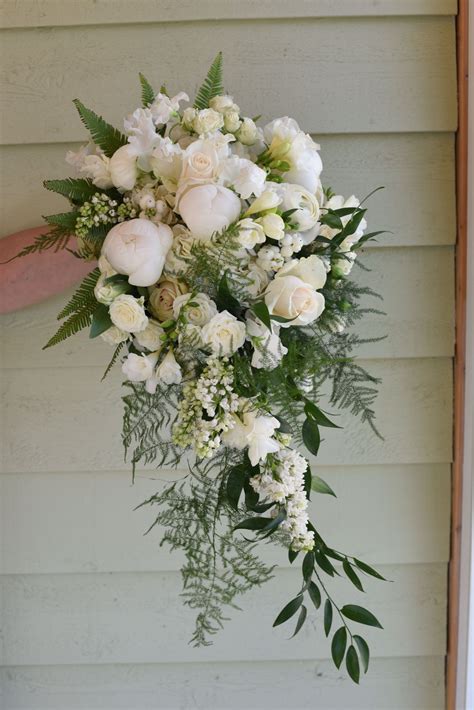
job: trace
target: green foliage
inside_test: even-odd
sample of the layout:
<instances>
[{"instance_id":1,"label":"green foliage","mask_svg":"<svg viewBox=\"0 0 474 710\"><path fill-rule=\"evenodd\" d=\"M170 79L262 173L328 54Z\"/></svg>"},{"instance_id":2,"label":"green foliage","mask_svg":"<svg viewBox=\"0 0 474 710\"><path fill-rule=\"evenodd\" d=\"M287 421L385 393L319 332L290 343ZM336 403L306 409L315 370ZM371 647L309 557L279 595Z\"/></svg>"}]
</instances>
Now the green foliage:
<instances>
[{"instance_id":1,"label":"green foliage","mask_svg":"<svg viewBox=\"0 0 474 710\"><path fill-rule=\"evenodd\" d=\"M102 149L107 157L111 157L119 148L127 144L127 139L120 131L109 124L100 116L91 110L87 108L76 98L73 102L77 109L83 123L90 133L93 141L97 145Z\"/></svg>"},{"instance_id":2,"label":"green foliage","mask_svg":"<svg viewBox=\"0 0 474 710\"><path fill-rule=\"evenodd\" d=\"M219 52L212 63L211 66L203 83L199 89L194 103L194 107L199 110L202 110L208 108L210 100L216 96L224 93L224 89L222 83L222 52Z\"/></svg>"},{"instance_id":3,"label":"green foliage","mask_svg":"<svg viewBox=\"0 0 474 710\"><path fill-rule=\"evenodd\" d=\"M67 178L65 179L47 180L43 183L45 188L61 195L67 198L72 202L76 204L81 204L89 200L98 192L98 188L93 184L91 180L83 178Z\"/></svg>"},{"instance_id":4,"label":"green foliage","mask_svg":"<svg viewBox=\"0 0 474 710\"><path fill-rule=\"evenodd\" d=\"M117 361L120 354L125 344L126 343L122 342L117 345L117 346L109 363L101 379L102 382L107 376Z\"/></svg>"},{"instance_id":5,"label":"green foliage","mask_svg":"<svg viewBox=\"0 0 474 710\"><path fill-rule=\"evenodd\" d=\"M149 107L153 102L155 98L155 93L152 87L146 78L142 73L139 73L140 82L141 86L141 96L143 109Z\"/></svg>"},{"instance_id":6,"label":"green foliage","mask_svg":"<svg viewBox=\"0 0 474 710\"><path fill-rule=\"evenodd\" d=\"M61 342L90 325L91 319L94 312L98 305L94 295L94 288L101 272L96 268L89 274L85 278L66 306L61 311L58 315L58 320L67 318L52 338L48 342L43 349L48 348Z\"/></svg>"}]
</instances>

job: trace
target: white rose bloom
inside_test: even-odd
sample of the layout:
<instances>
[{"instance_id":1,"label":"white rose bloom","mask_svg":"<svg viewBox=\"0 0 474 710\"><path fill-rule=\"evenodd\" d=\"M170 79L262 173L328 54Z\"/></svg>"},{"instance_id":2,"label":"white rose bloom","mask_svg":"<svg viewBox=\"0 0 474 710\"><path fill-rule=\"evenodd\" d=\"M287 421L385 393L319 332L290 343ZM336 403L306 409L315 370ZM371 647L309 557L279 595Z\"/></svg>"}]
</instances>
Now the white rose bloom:
<instances>
[{"instance_id":1,"label":"white rose bloom","mask_svg":"<svg viewBox=\"0 0 474 710\"><path fill-rule=\"evenodd\" d=\"M333 257L334 261L332 262L331 269L332 274L339 277L343 276L347 276L351 271L357 255L353 252L345 252L344 255L339 258Z\"/></svg>"},{"instance_id":2,"label":"white rose bloom","mask_svg":"<svg viewBox=\"0 0 474 710\"><path fill-rule=\"evenodd\" d=\"M238 417L234 417L234 427L224 434L222 438L228 445L240 449L248 448L248 456L253 467L264 461L269 453L274 453L280 450L280 444L273 437L275 432L280 426L280 422L274 417L263 415L258 415L254 412L248 412L243 415L243 421Z\"/></svg>"},{"instance_id":3,"label":"white rose bloom","mask_svg":"<svg viewBox=\"0 0 474 710\"><path fill-rule=\"evenodd\" d=\"M102 189L108 189L112 187L113 183L111 175L110 162L110 158L102 154L100 155L86 155L80 168L79 169L79 173L85 177L91 179L94 185Z\"/></svg>"},{"instance_id":4,"label":"white rose bloom","mask_svg":"<svg viewBox=\"0 0 474 710\"><path fill-rule=\"evenodd\" d=\"M246 315L247 332L254 349L251 363L253 367L257 368L274 369L279 363L288 350L281 342L279 335L279 327L273 321L271 332L250 310Z\"/></svg>"},{"instance_id":5,"label":"white rose bloom","mask_svg":"<svg viewBox=\"0 0 474 710\"><path fill-rule=\"evenodd\" d=\"M218 313L216 305L212 299L204 293L198 293L193 295L188 293L177 297L174 301L173 308L174 318L177 319L183 307L185 307L186 320L189 324L201 327L205 326ZM194 305L187 306L188 303L192 303Z\"/></svg>"},{"instance_id":6,"label":"white rose bloom","mask_svg":"<svg viewBox=\"0 0 474 710\"><path fill-rule=\"evenodd\" d=\"M266 239L264 229L260 223L249 218L245 218L237 223L238 230L238 241L241 246L249 250L253 249L256 245L264 243Z\"/></svg>"},{"instance_id":7,"label":"white rose bloom","mask_svg":"<svg viewBox=\"0 0 474 710\"><path fill-rule=\"evenodd\" d=\"M197 110L192 107L188 107L183 111L182 118L182 125L186 130L191 131L193 130L194 121L197 115Z\"/></svg>"},{"instance_id":8,"label":"white rose bloom","mask_svg":"<svg viewBox=\"0 0 474 710\"><path fill-rule=\"evenodd\" d=\"M129 294L122 294L115 299L109 308L109 314L113 324L120 329L129 333L137 333L144 330L148 324L148 318L145 313L143 306L144 298L137 299Z\"/></svg>"},{"instance_id":9,"label":"white rose bloom","mask_svg":"<svg viewBox=\"0 0 474 710\"><path fill-rule=\"evenodd\" d=\"M113 283L105 283L108 276L101 274L94 288L94 295L98 302L106 305L110 305L116 297L124 293L128 290L127 284L123 282Z\"/></svg>"},{"instance_id":10,"label":"white rose bloom","mask_svg":"<svg viewBox=\"0 0 474 710\"><path fill-rule=\"evenodd\" d=\"M139 355L130 353L122 365L122 372L130 382L143 382L152 377L154 368L157 362L158 357L158 353L152 353L148 355L143 354Z\"/></svg>"},{"instance_id":11,"label":"white rose bloom","mask_svg":"<svg viewBox=\"0 0 474 710\"><path fill-rule=\"evenodd\" d=\"M190 181L203 182L209 182L214 179L219 162L217 150L213 141L204 139L200 139L193 142L183 153L182 169L179 178L180 183L191 185Z\"/></svg>"},{"instance_id":12,"label":"white rose bloom","mask_svg":"<svg viewBox=\"0 0 474 710\"><path fill-rule=\"evenodd\" d=\"M112 345L117 345L129 339L130 334L113 325L107 330L100 334L100 336L107 344Z\"/></svg>"},{"instance_id":13,"label":"white rose bloom","mask_svg":"<svg viewBox=\"0 0 474 710\"><path fill-rule=\"evenodd\" d=\"M184 193L179 202L178 208L183 220L195 238L204 241L208 241L214 233L223 231L240 216L241 203L238 197L231 190L219 185L205 184L193 187Z\"/></svg>"},{"instance_id":14,"label":"white rose bloom","mask_svg":"<svg viewBox=\"0 0 474 710\"><path fill-rule=\"evenodd\" d=\"M232 354L245 343L246 331L245 324L238 320L231 314L227 311L223 311L214 316L209 323L204 326L202 330L202 339L204 344L210 347L210 348L215 355L225 356Z\"/></svg>"},{"instance_id":15,"label":"white rose bloom","mask_svg":"<svg viewBox=\"0 0 474 710\"><path fill-rule=\"evenodd\" d=\"M222 114L211 108L199 110L194 120L193 125L194 131L199 135L212 133L222 128L224 124L224 120Z\"/></svg>"},{"instance_id":16,"label":"white rose bloom","mask_svg":"<svg viewBox=\"0 0 474 710\"><path fill-rule=\"evenodd\" d=\"M286 276L296 276L306 283L310 284L314 289L319 290L325 285L327 277L327 272L324 262L316 255L312 255L299 259L295 259L288 262L281 268L277 274L276 278L280 278Z\"/></svg>"},{"instance_id":17,"label":"white rose bloom","mask_svg":"<svg viewBox=\"0 0 474 710\"><path fill-rule=\"evenodd\" d=\"M155 125L167 123L172 116L176 116L179 110L180 104L183 101L189 101L189 98L187 94L183 92L179 92L177 95L171 98L161 93L157 95L154 101L149 108Z\"/></svg>"},{"instance_id":18,"label":"white rose bloom","mask_svg":"<svg viewBox=\"0 0 474 710\"><path fill-rule=\"evenodd\" d=\"M265 215L258 220L262 226L265 233L267 237L277 240L281 240L285 234L285 225L284 221L280 216L275 213L270 213Z\"/></svg>"},{"instance_id":19,"label":"white rose bloom","mask_svg":"<svg viewBox=\"0 0 474 710\"><path fill-rule=\"evenodd\" d=\"M244 273L245 281L243 285L246 292L251 298L255 298L261 294L266 288L269 282L269 277L267 273L260 265L254 261L249 264Z\"/></svg>"},{"instance_id":20,"label":"white rose bloom","mask_svg":"<svg viewBox=\"0 0 474 710\"><path fill-rule=\"evenodd\" d=\"M179 145L171 141L168 137L164 138L158 135L158 140L150 157L150 166L155 176L161 179L168 188L175 192L176 187L182 167L182 160L183 152Z\"/></svg>"},{"instance_id":21,"label":"white rose bloom","mask_svg":"<svg viewBox=\"0 0 474 710\"><path fill-rule=\"evenodd\" d=\"M245 213L246 217L257 213L275 209L282 202L282 198L273 190L267 189L259 196L254 200Z\"/></svg>"},{"instance_id":22,"label":"white rose bloom","mask_svg":"<svg viewBox=\"0 0 474 710\"><path fill-rule=\"evenodd\" d=\"M251 145L255 143L258 137L258 131L257 127L252 119L247 117L243 118L242 123L239 129L236 134L237 139L244 145Z\"/></svg>"},{"instance_id":23,"label":"white rose bloom","mask_svg":"<svg viewBox=\"0 0 474 710\"><path fill-rule=\"evenodd\" d=\"M155 224L146 219L133 219L117 224L109 231L102 247L102 253L116 271L129 276L129 283L139 286L149 286L157 281L162 272L166 256L172 244L172 230L165 224Z\"/></svg>"},{"instance_id":24,"label":"white rose bloom","mask_svg":"<svg viewBox=\"0 0 474 710\"><path fill-rule=\"evenodd\" d=\"M225 130L229 132L234 133L238 130L241 124L241 121L239 116L239 112L232 109L230 109L224 112L224 126Z\"/></svg>"},{"instance_id":25,"label":"white rose bloom","mask_svg":"<svg viewBox=\"0 0 474 710\"><path fill-rule=\"evenodd\" d=\"M232 110L238 113L241 112L239 108L234 102L232 96L226 95L219 95L212 98L209 103L210 108L214 109L214 110L225 114L227 111Z\"/></svg>"},{"instance_id":26,"label":"white rose bloom","mask_svg":"<svg viewBox=\"0 0 474 710\"><path fill-rule=\"evenodd\" d=\"M318 223L320 212L320 208L315 196L306 189L298 185L282 183L277 189L282 199L281 208L284 211L292 209L297 209L290 217L291 221L297 225L298 230L302 232L314 228Z\"/></svg>"},{"instance_id":27,"label":"white rose bloom","mask_svg":"<svg viewBox=\"0 0 474 710\"><path fill-rule=\"evenodd\" d=\"M287 327L299 325L304 326L319 318L325 307L324 296L318 292L311 286L295 276L283 276L270 282L265 294L265 302L269 310L270 314L291 320L288 322L281 323L281 327Z\"/></svg>"},{"instance_id":28,"label":"white rose bloom","mask_svg":"<svg viewBox=\"0 0 474 710\"><path fill-rule=\"evenodd\" d=\"M132 190L136 182L138 174L137 159L137 155L133 146L128 144L119 148L113 155L110 160L110 173L113 184L118 190L128 191Z\"/></svg>"},{"instance_id":29,"label":"white rose bloom","mask_svg":"<svg viewBox=\"0 0 474 710\"><path fill-rule=\"evenodd\" d=\"M182 373L180 365L177 362L172 350L170 350L165 357L157 369L156 374L157 379L168 385L179 384L182 379Z\"/></svg>"},{"instance_id":30,"label":"white rose bloom","mask_svg":"<svg viewBox=\"0 0 474 710\"><path fill-rule=\"evenodd\" d=\"M164 335L164 331L157 321L150 319L149 320L147 327L142 331L135 335L135 339L136 343L139 347L144 348L152 352L160 350L163 344L162 336Z\"/></svg>"}]
</instances>

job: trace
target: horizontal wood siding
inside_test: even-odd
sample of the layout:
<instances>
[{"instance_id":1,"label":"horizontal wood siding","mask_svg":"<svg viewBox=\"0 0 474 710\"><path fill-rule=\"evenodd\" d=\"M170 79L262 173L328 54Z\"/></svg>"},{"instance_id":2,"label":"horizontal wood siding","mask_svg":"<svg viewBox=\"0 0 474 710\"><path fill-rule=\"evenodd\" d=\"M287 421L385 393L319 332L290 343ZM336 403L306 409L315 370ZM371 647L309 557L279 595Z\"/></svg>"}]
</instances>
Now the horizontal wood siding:
<instances>
[{"instance_id":1,"label":"horizontal wood siding","mask_svg":"<svg viewBox=\"0 0 474 710\"><path fill-rule=\"evenodd\" d=\"M373 655L370 672L358 689L332 666L316 614L295 642L288 642L286 630L271 630L274 614L297 585L297 571L289 568L282 550L264 550L269 560L278 564L275 581L245 597L213 647L197 650L188 645L193 619L180 601L179 557L158 546L158 531L143 537L154 511L132 509L159 486L158 479L179 477L179 472L140 469L134 487L121 450L120 371L99 383L111 350L83 334L47 352L40 349L55 328L55 316L68 293L2 318L0 335L3 447L0 472L3 641L0 703L8 710L168 710L281 709L368 710L441 710L444 706L444 665L452 425L453 283L455 230L454 131L456 127L455 43L454 28L455 0L221 0L76 0L5 0L0 3L3 119L0 134L2 235L40 224L41 215L62 210L66 203L41 187L43 178L67 176L64 153L86 137L70 100L77 96L113 122L134 109L139 98L138 70L155 83L193 93L213 54L224 49L226 85L249 116L264 111L264 118L291 113L321 144L325 183L338 191L362 197L378 185L386 187L369 201L370 228L391 230L364 254L371 272L355 269L356 278L380 291L386 316L368 315L363 335L388 337L361 347L362 364L382 379L376 411L383 441L345 413L340 419L345 432L326 431L317 470L338 493L338 499L315 495L311 511L326 536L337 545L378 565L391 583L367 582L367 603L382 620L386 629L369 633ZM339 579L334 591L341 600L346 590ZM347 589L354 601L364 604L362 597Z\"/></svg>"}]
</instances>

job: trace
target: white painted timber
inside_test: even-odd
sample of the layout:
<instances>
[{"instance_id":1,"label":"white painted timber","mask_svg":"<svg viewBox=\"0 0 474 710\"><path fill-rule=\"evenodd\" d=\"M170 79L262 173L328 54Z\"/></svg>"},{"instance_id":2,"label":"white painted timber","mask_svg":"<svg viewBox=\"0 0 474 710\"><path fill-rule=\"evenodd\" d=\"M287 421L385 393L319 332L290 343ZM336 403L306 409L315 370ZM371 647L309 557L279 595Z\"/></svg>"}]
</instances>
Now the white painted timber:
<instances>
[{"instance_id":1,"label":"white painted timber","mask_svg":"<svg viewBox=\"0 0 474 710\"><path fill-rule=\"evenodd\" d=\"M224 47L226 65L225 84L236 95L245 114L252 116L262 112L265 119L290 112L310 132L350 132L453 131L456 126L456 87L453 19L448 17L409 18L304 20L231 22L136 25L3 31L3 52L2 97L2 143L37 143L80 140L83 134L71 99L78 97L114 124L136 107L139 95L138 84L134 103L131 92L140 70L156 85L167 79L170 91L185 89L193 95L213 56L215 47ZM337 62L333 58L337 46Z\"/></svg>"}]
</instances>

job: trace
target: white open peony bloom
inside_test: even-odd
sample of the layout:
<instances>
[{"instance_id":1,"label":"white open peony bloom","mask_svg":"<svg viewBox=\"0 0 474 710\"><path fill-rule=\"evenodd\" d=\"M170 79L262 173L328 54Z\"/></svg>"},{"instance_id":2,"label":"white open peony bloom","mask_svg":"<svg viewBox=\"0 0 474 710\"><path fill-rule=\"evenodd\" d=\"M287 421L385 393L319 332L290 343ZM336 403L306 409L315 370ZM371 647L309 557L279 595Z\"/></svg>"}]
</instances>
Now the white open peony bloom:
<instances>
[{"instance_id":1,"label":"white open peony bloom","mask_svg":"<svg viewBox=\"0 0 474 710\"><path fill-rule=\"evenodd\" d=\"M280 445L277 440L273 438L275 432L280 426L280 422L274 417L263 415L259 415L255 412L251 411L245 413L241 419L235 415L234 420L234 426L227 432L223 435L223 439L229 446L241 449L248 447L248 455L252 466L257 466L260 462L264 462L269 453L274 453L280 450Z\"/></svg>"},{"instance_id":2,"label":"white open peony bloom","mask_svg":"<svg viewBox=\"0 0 474 710\"><path fill-rule=\"evenodd\" d=\"M179 201L179 210L184 221L194 237L202 241L208 241L214 233L223 231L240 216L241 203L237 195L227 188L219 185L209 184L205 184L192 187L184 193Z\"/></svg>"},{"instance_id":3,"label":"white open peony bloom","mask_svg":"<svg viewBox=\"0 0 474 710\"><path fill-rule=\"evenodd\" d=\"M130 284L141 286L149 286L156 282L161 275L167 254L172 244L172 230L165 224L155 224L146 219L133 219L116 225L109 231L102 247L102 253L114 269L119 273L128 275Z\"/></svg>"},{"instance_id":4,"label":"white open peony bloom","mask_svg":"<svg viewBox=\"0 0 474 710\"><path fill-rule=\"evenodd\" d=\"M144 299L142 298L138 299L131 295L124 294L117 297L113 302L109 308L109 314L113 324L123 331L130 333L136 333L145 330L148 324L148 318L145 313L143 305Z\"/></svg>"},{"instance_id":5,"label":"white open peony bloom","mask_svg":"<svg viewBox=\"0 0 474 710\"><path fill-rule=\"evenodd\" d=\"M312 286L295 276L288 275L276 278L270 283L265 292L265 302L271 315L289 319L289 322L282 322L280 327L303 326L308 324L319 318L324 309L325 305L324 296L315 290Z\"/></svg>"},{"instance_id":6,"label":"white open peony bloom","mask_svg":"<svg viewBox=\"0 0 474 710\"><path fill-rule=\"evenodd\" d=\"M203 327L218 313L216 305L212 299L205 293L200 293L192 294L188 293L177 297L174 301L173 306L174 319L177 319L183 308L185 309L186 321L190 324L196 326Z\"/></svg>"},{"instance_id":7,"label":"white open peony bloom","mask_svg":"<svg viewBox=\"0 0 474 710\"><path fill-rule=\"evenodd\" d=\"M221 356L227 356L232 354L245 343L246 333L246 328L244 323L240 321L227 311L223 311L214 316L202 329L202 337L203 343L211 349L214 354Z\"/></svg>"},{"instance_id":8,"label":"white open peony bloom","mask_svg":"<svg viewBox=\"0 0 474 710\"><path fill-rule=\"evenodd\" d=\"M139 355L132 353L130 353L122 365L122 372L130 382L143 382L151 378L153 374L154 368L157 362L158 357L158 353L152 353L148 355L143 354Z\"/></svg>"},{"instance_id":9,"label":"white open peony bloom","mask_svg":"<svg viewBox=\"0 0 474 710\"><path fill-rule=\"evenodd\" d=\"M176 360L172 350L170 350L165 357L157 369L156 374L157 379L165 383L166 385L179 384L182 379L182 372L180 366Z\"/></svg>"},{"instance_id":10,"label":"white open peony bloom","mask_svg":"<svg viewBox=\"0 0 474 710\"><path fill-rule=\"evenodd\" d=\"M138 174L137 159L137 153L132 145L128 144L119 148L113 155L110 160L110 173L112 182L115 187L120 190L127 191L132 190L135 185Z\"/></svg>"},{"instance_id":11,"label":"white open peony bloom","mask_svg":"<svg viewBox=\"0 0 474 710\"><path fill-rule=\"evenodd\" d=\"M311 256L292 260L286 263L278 272L276 278L280 278L286 276L295 276L307 283L317 290L321 289L325 285L327 277L326 267L323 261L316 255L309 255Z\"/></svg>"},{"instance_id":12,"label":"white open peony bloom","mask_svg":"<svg viewBox=\"0 0 474 710\"><path fill-rule=\"evenodd\" d=\"M140 348L144 348L152 352L158 351L161 349L163 342L163 337L165 332L158 322L152 319L149 319L148 326L142 331L135 334L135 344Z\"/></svg>"}]
</instances>

